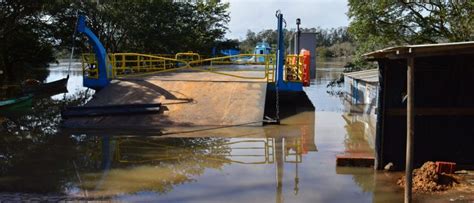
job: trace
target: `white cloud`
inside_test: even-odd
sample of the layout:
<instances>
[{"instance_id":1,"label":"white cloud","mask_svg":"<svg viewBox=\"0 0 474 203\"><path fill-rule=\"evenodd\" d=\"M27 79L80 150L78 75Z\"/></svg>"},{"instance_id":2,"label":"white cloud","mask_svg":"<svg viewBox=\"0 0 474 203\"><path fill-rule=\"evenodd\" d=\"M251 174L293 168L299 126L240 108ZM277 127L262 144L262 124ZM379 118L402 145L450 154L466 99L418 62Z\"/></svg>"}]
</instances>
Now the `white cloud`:
<instances>
[{"instance_id":1,"label":"white cloud","mask_svg":"<svg viewBox=\"0 0 474 203\"><path fill-rule=\"evenodd\" d=\"M275 14L276 10L281 10L288 24L287 28L291 29L296 27L296 18L301 18L301 27L316 27L329 28L334 27L347 26L349 22L346 14L348 9L346 0L285 0L223 0L223 2L230 2L230 12L231 20L229 24L230 31L226 35L227 38L244 38L248 29L258 32L264 29L276 29L276 19Z\"/></svg>"}]
</instances>

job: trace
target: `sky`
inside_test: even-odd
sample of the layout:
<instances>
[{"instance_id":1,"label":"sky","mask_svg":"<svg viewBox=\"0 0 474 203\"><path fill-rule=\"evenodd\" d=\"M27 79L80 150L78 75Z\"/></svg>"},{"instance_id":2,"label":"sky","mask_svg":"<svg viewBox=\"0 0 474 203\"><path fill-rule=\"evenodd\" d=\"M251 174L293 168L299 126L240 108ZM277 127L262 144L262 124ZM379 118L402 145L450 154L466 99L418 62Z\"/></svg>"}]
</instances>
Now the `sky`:
<instances>
[{"instance_id":1,"label":"sky","mask_svg":"<svg viewBox=\"0 0 474 203\"><path fill-rule=\"evenodd\" d=\"M328 28L344 26L348 26L349 21L346 15L348 9L347 0L223 0L222 2L230 2L230 14L231 20L228 25L229 29L225 38L236 39L244 39L248 29L257 32L266 29L276 29L277 20L275 16L276 10L281 10L287 22L287 29L296 28L296 18L301 18L301 23L300 27L305 28L319 27Z\"/></svg>"}]
</instances>

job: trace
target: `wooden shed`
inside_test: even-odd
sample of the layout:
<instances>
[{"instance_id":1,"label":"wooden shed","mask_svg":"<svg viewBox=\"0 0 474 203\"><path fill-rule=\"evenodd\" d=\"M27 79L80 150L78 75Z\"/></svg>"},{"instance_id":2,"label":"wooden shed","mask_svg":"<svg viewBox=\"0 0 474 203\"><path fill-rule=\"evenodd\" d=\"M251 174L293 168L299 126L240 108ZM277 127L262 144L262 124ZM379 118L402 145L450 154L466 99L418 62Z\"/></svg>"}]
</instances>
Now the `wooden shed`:
<instances>
[{"instance_id":1,"label":"wooden shed","mask_svg":"<svg viewBox=\"0 0 474 203\"><path fill-rule=\"evenodd\" d=\"M408 141L408 149L414 149L408 154L413 154L413 163L416 168L426 161L451 161L463 166L474 166L474 41L466 42L419 45L408 45L388 48L366 54L366 59L377 61L379 66L379 80L380 86L378 96L378 108L375 145L376 157L376 166L379 170L392 161L396 169L403 169L405 165L406 151ZM407 125L412 131L407 132Z\"/></svg>"}]
</instances>

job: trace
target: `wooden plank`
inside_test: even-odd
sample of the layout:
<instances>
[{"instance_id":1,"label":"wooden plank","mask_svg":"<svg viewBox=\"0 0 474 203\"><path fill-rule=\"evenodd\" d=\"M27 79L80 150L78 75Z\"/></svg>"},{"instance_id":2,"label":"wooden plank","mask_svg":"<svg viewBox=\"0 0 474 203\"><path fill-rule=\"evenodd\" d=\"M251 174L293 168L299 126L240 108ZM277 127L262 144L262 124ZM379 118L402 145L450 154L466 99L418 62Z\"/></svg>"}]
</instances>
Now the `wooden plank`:
<instances>
[{"instance_id":1,"label":"wooden plank","mask_svg":"<svg viewBox=\"0 0 474 203\"><path fill-rule=\"evenodd\" d=\"M336 155L336 165L339 166L362 167L373 167L375 162L375 157L364 154L356 154L352 153L350 154L342 154Z\"/></svg>"}]
</instances>

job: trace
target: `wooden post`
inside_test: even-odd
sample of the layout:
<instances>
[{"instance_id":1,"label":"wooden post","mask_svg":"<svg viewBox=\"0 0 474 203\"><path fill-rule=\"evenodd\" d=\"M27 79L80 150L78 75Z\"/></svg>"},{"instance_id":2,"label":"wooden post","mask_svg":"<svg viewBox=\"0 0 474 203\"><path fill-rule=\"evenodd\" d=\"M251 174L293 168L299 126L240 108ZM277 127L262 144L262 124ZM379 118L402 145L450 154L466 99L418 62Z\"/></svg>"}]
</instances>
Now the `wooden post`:
<instances>
[{"instance_id":1,"label":"wooden post","mask_svg":"<svg viewBox=\"0 0 474 203\"><path fill-rule=\"evenodd\" d=\"M414 120L415 116L414 111L414 59L412 55L407 58L407 126L406 149L406 163L405 176L406 176L405 180L404 203L408 203L412 201L412 185L413 157L414 135Z\"/></svg>"}]
</instances>

